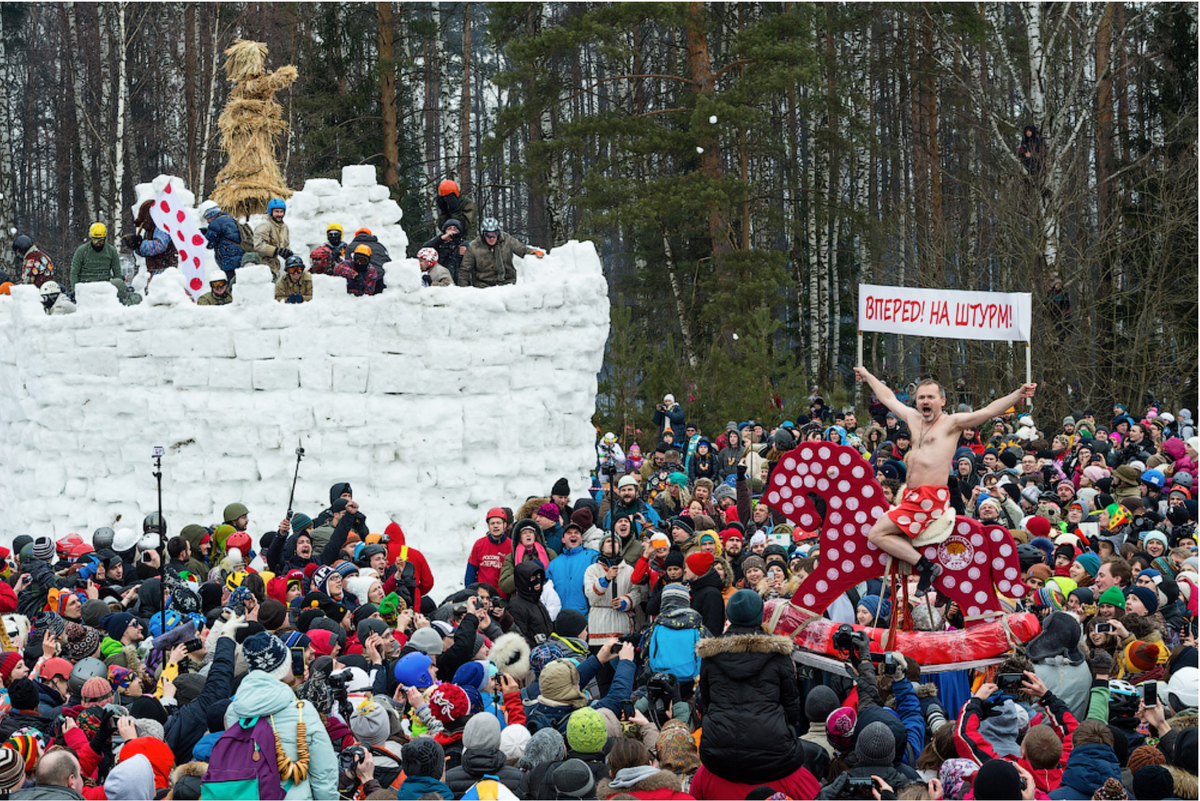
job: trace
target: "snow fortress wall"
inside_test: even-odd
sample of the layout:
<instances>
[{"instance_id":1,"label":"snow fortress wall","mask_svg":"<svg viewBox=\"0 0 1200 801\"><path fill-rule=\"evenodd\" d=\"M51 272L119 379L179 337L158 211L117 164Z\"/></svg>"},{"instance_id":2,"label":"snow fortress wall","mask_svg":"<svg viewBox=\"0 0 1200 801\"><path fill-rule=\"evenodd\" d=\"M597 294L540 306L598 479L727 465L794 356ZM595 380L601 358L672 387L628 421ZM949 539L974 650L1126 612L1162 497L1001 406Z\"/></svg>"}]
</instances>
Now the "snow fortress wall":
<instances>
[{"instance_id":1,"label":"snow fortress wall","mask_svg":"<svg viewBox=\"0 0 1200 801\"><path fill-rule=\"evenodd\" d=\"M393 261L387 268L388 290L376 297L348 297L343 280L315 274L313 302L300 305L277 304L265 265L240 269L232 306L198 308L187 299L177 269L158 276L141 306L121 307L108 283L79 286L77 314L47 317L34 287L15 287L11 298L0 298L0 496L6 499L5 543L17 534L85 534L102 525L135 528L156 505L151 447L164 445L163 507L172 535L188 523L219 524L224 505L238 500L249 506L253 538L277 526L286 509L298 444L306 448L293 508L312 516L328 505L330 484L348 480L373 532L395 519L432 564L440 595L460 583L471 544L485 531L484 512L493 505L518 506L529 495L545 495L556 478L566 475L577 497L595 460L592 414L610 318L606 283L593 245L572 241L539 259L517 259L518 284L488 289L423 288L415 260ZM381 237L399 257L403 243Z\"/></svg>"}]
</instances>

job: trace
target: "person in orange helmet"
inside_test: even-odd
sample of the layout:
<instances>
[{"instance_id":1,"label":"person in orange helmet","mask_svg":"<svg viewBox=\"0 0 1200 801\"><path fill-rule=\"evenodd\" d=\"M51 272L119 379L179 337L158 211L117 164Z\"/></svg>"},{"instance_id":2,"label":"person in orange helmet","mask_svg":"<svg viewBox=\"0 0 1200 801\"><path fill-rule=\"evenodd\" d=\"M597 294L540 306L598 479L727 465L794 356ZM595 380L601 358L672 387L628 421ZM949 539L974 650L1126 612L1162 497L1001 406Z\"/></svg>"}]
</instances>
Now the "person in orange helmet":
<instances>
[{"instance_id":1,"label":"person in orange helmet","mask_svg":"<svg viewBox=\"0 0 1200 801\"><path fill-rule=\"evenodd\" d=\"M458 183L447 178L440 183L438 189L436 225L439 231L443 230L445 222L450 219L460 220L462 226L460 231L464 243L469 241L477 235L479 218L477 205L470 197L462 195ZM465 255L465 245L460 255Z\"/></svg>"},{"instance_id":2,"label":"person in orange helmet","mask_svg":"<svg viewBox=\"0 0 1200 801\"><path fill-rule=\"evenodd\" d=\"M381 270L371 263L372 249L366 245L359 245L353 249L350 260L339 263L331 270L332 274L347 280L347 293L355 296L372 295L377 294L383 290Z\"/></svg>"}]
</instances>

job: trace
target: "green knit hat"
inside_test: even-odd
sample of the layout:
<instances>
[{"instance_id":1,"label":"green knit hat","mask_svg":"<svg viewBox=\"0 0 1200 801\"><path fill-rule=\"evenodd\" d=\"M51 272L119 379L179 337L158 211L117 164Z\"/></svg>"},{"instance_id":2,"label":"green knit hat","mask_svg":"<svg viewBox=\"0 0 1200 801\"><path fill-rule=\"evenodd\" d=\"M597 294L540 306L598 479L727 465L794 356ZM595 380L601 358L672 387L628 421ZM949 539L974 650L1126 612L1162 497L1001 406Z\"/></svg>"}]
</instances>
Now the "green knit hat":
<instances>
[{"instance_id":1,"label":"green knit hat","mask_svg":"<svg viewBox=\"0 0 1200 801\"><path fill-rule=\"evenodd\" d=\"M606 744L607 736L607 731L603 716L597 711L589 707L584 707L571 713L567 726L567 742L571 749L579 753L589 754L600 753Z\"/></svg>"},{"instance_id":2,"label":"green knit hat","mask_svg":"<svg viewBox=\"0 0 1200 801\"><path fill-rule=\"evenodd\" d=\"M1109 604L1124 610L1126 603L1125 596L1122 592L1119 587L1114 585L1101 594L1098 600L1099 605Z\"/></svg>"}]
</instances>

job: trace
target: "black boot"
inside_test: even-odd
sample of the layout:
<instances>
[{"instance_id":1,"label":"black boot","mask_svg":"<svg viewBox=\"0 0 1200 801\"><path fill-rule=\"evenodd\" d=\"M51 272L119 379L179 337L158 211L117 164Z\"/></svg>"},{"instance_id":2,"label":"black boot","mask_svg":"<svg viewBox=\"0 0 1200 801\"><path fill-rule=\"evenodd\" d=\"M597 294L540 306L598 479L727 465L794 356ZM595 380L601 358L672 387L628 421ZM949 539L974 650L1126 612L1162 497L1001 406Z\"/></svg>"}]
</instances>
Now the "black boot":
<instances>
[{"instance_id":1,"label":"black boot","mask_svg":"<svg viewBox=\"0 0 1200 801\"><path fill-rule=\"evenodd\" d=\"M915 597L920 598L924 597L930 590L934 579L942 573L942 569L940 565L931 561L926 556L922 555L914 567L919 573L920 577L915 592Z\"/></svg>"}]
</instances>

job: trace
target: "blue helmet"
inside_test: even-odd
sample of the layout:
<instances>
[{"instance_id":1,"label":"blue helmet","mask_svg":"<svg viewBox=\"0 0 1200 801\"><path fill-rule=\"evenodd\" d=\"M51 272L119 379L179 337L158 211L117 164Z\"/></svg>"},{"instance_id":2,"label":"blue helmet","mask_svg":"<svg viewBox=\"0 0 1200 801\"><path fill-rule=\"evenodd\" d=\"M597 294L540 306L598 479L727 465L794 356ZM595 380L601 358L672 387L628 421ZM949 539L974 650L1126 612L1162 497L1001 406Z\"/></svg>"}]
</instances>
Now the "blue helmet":
<instances>
[{"instance_id":1,"label":"blue helmet","mask_svg":"<svg viewBox=\"0 0 1200 801\"><path fill-rule=\"evenodd\" d=\"M286 204L282 199L276 198L272 198L268 203L267 210L270 215L274 210L278 209L286 211Z\"/></svg>"},{"instance_id":2,"label":"blue helmet","mask_svg":"<svg viewBox=\"0 0 1200 801\"><path fill-rule=\"evenodd\" d=\"M1165 485L1165 476L1161 471L1154 469L1147 469L1140 477L1141 481L1162 490Z\"/></svg>"},{"instance_id":3,"label":"blue helmet","mask_svg":"<svg viewBox=\"0 0 1200 801\"><path fill-rule=\"evenodd\" d=\"M485 217L481 223L480 228L481 232L486 233L500 232L500 223L494 217Z\"/></svg>"}]
</instances>

